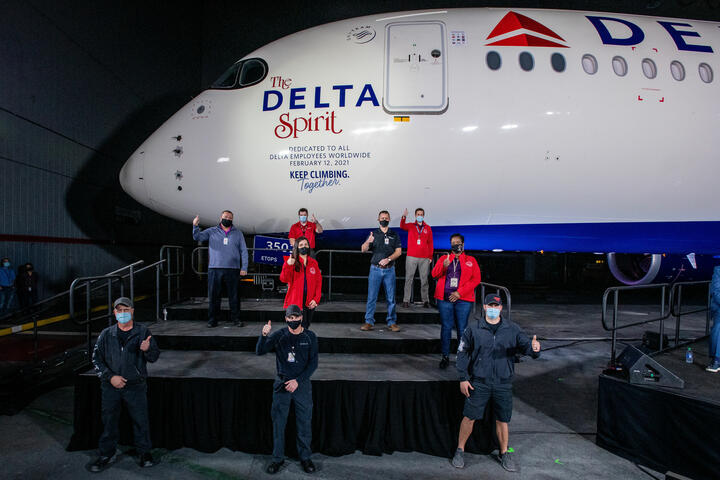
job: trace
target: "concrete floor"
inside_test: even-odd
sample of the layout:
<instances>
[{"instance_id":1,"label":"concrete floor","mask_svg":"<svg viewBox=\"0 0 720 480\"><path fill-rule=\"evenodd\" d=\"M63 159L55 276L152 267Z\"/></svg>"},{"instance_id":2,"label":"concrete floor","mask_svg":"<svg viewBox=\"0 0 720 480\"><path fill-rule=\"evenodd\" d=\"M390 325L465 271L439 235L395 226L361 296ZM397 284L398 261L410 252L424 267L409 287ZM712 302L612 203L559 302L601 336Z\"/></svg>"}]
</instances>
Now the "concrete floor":
<instances>
[{"instance_id":1,"label":"concrete floor","mask_svg":"<svg viewBox=\"0 0 720 480\"><path fill-rule=\"evenodd\" d=\"M608 336L600 325L598 305L516 305L512 317L531 334L556 339L543 341L544 353L539 360L524 359L516 368L513 417L510 426L510 445L516 453L522 472L515 474L505 472L492 457L467 454L465 470L455 470L448 459L410 452L374 457L358 453L341 457L312 456L319 468L315 478L372 479L440 478L591 479L648 479L648 475L631 463L596 446L597 377L609 360L609 343L604 341L573 343L562 338ZM62 387L41 396L17 415L0 417L0 461L3 466L3 478L22 479L47 478L69 479L97 477L84 469L93 460L96 452L64 452L72 431L73 387ZM223 450L207 455L187 448L169 452L157 449L154 453L162 462L151 469L140 469L129 455L121 455L116 464L102 474L103 478L130 479L149 477L194 479L272 478L263 473L269 457ZM271 375L274 362L271 356L259 357L240 352L180 352L165 352L156 366L169 372L181 368L174 357L190 354L206 358L209 367L212 355L228 354L230 363L245 355L257 362L257 368ZM437 371L435 356L418 355L416 375L430 379L452 377L452 370ZM704 331L704 316L683 319L682 335L696 335ZM281 479L308 478L297 463L292 461L275 477ZM625 310L624 322L652 316L651 308L635 305ZM646 328L638 327L620 333L626 337L639 337ZM394 380L393 368L385 368L387 380ZM319 370L316 379L321 380L324 370ZM401 370L398 375L409 375Z\"/></svg>"}]
</instances>

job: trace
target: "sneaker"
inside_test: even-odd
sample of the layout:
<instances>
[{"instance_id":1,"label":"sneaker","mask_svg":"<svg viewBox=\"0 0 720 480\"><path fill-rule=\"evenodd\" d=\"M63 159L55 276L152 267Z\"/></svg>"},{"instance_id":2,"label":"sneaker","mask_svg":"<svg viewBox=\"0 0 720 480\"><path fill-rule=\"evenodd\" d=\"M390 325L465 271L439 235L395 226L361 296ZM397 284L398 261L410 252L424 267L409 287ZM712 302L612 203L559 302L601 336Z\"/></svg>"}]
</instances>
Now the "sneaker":
<instances>
[{"instance_id":1,"label":"sneaker","mask_svg":"<svg viewBox=\"0 0 720 480\"><path fill-rule=\"evenodd\" d=\"M266 469L267 474L276 474L281 468L284 464L284 460L280 462L274 462L270 463Z\"/></svg>"},{"instance_id":2,"label":"sneaker","mask_svg":"<svg viewBox=\"0 0 720 480\"><path fill-rule=\"evenodd\" d=\"M397 324L390 324L389 326L388 324L388 329L393 332L398 332L401 330L400 327L397 326Z\"/></svg>"},{"instance_id":3,"label":"sneaker","mask_svg":"<svg viewBox=\"0 0 720 480\"><path fill-rule=\"evenodd\" d=\"M208 324L207 322L207 328L214 328L218 326L218 324L217 323L213 323L209 322Z\"/></svg>"},{"instance_id":4,"label":"sneaker","mask_svg":"<svg viewBox=\"0 0 720 480\"><path fill-rule=\"evenodd\" d=\"M449 365L450 361L448 356L444 355L443 355L439 364L439 368L442 369L446 369Z\"/></svg>"},{"instance_id":5,"label":"sneaker","mask_svg":"<svg viewBox=\"0 0 720 480\"><path fill-rule=\"evenodd\" d=\"M111 456L100 456L90 467L90 472L100 472L107 468L115 459L115 455Z\"/></svg>"},{"instance_id":6,"label":"sneaker","mask_svg":"<svg viewBox=\"0 0 720 480\"><path fill-rule=\"evenodd\" d=\"M243 327L245 326L244 322L237 320L236 319L233 323L234 326L239 327Z\"/></svg>"},{"instance_id":7,"label":"sneaker","mask_svg":"<svg viewBox=\"0 0 720 480\"><path fill-rule=\"evenodd\" d=\"M716 373L720 371L720 360L716 359L713 363L706 368L706 371L714 373Z\"/></svg>"},{"instance_id":8,"label":"sneaker","mask_svg":"<svg viewBox=\"0 0 720 480\"><path fill-rule=\"evenodd\" d=\"M369 323L365 322L367 323L362 324L364 325L360 328L362 331L369 331L373 329L373 325Z\"/></svg>"},{"instance_id":9,"label":"sneaker","mask_svg":"<svg viewBox=\"0 0 720 480\"><path fill-rule=\"evenodd\" d=\"M410 308L410 306L409 302L403 302L402 305L403 308Z\"/></svg>"},{"instance_id":10,"label":"sneaker","mask_svg":"<svg viewBox=\"0 0 720 480\"><path fill-rule=\"evenodd\" d=\"M303 460L301 461L301 465L303 469L306 473L313 474L316 470L316 468L312 460L308 459L309 460Z\"/></svg>"},{"instance_id":11,"label":"sneaker","mask_svg":"<svg viewBox=\"0 0 720 480\"><path fill-rule=\"evenodd\" d=\"M424 302L423 304L423 308L427 308L427 309L431 308L429 302Z\"/></svg>"},{"instance_id":12,"label":"sneaker","mask_svg":"<svg viewBox=\"0 0 720 480\"><path fill-rule=\"evenodd\" d=\"M462 449L458 448L456 451L454 456L452 460L452 465L457 468L464 468L464 452Z\"/></svg>"},{"instance_id":13,"label":"sneaker","mask_svg":"<svg viewBox=\"0 0 720 480\"><path fill-rule=\"evenodd\" d=\"M498 458L500 462L502 467L506 470L512 472L516 472L518 469L511 452L508 451L504 454L500 454Z\"/></svg>"},{"instance_id":14,"label":"sneaker","mask_svg":"<svg viewBox=\"0 0 720 480\"><path fill-rule=\"evenodd\" d=\"M155 462L150 452L144 452L140 457L139 461L139 465L144 468L148 468L154 466Z\"/></svg>"}]
</instances>

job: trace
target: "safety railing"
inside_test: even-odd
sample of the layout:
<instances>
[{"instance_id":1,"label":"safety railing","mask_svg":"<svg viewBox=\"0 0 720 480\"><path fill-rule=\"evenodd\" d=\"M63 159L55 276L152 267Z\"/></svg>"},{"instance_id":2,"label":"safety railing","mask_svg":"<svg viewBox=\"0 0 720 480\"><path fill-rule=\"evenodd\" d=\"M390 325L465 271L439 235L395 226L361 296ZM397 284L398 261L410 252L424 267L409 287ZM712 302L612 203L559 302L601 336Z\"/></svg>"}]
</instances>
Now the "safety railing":
<instances>
[{"instance_id":1,"label":"safety railing","mask_svg":"<svg viewBox=\"0 0 720 480\"><path fill-rule=\"evenodd\" d=\"M81 277L75 279L71 284L69 291L69 315L71 320L78 325L86 327L86 335L88 358L90 357L92 349L92 330L91 326L93 321L106 318L109 320L112 314L113 282L118 281L122 282L122 276L117 274L108 274L108 275ZM92 317L92 283L103 280L107 287L107 304L108 308L107 313L96 317ZM78 321L75 309L75 289L85 286L85 321Z\"/></svg>"},{"instance_id":2,"label":"safety railing","mask_svg":"<svg viewBox=\"0 0 720 480\"><path fill-rule=\"evenodd\" d=\"M694 281L692 282L683 282L642 285L611 287L605 290L602 300L601 322L604 329L611 332L611 356L610 365L614 368L617 355L617 331L659 321L658 334L658 349L650 355L656 355L670 349L694 342L703 337L694 338L681 342L680 335L681 317L706 311L705 336L709 333L710 314L709 309L710 294L708 290L707 305L703 308L682 312L682 295L683 287L703 285L709 285L710 281ZM659 316L652 318L618 325L619 311L619 300L620 292L635 291L655 289L660 296L659 305ZM671 317L675 317L675 333L673 345L665 345L665 320ZM612 307L611 324L608 326L608 300L612 295Z\"/></svg>"},{"instance_id":3,"label":"safety railing","mask_svg":"<svg viewBox=\"0 0 720 480\"><path fill-rule=\"evenodd\" d=\"M173 302L172 293L172 282L175 278L176 293L175 300L180 300L181 285L180 282L181 278L185 273L185 256L184 247L175 245L163 245L160 250L159 256L162 263L161 268L162 275L166 278L167 284L167 303Z\"/></svg>"},{"instance_id":4,"label":"safety railing","mask_svg":"<svg viewBox=\"0 0 720 480\"><path fill-rule=\"evenodd\" d=\"M506 287L485 282L481 282L476 289L476 301L472 308L474 313L477 309L477 305L479 301L481 306L484 301L486 294L489 294L488 290L494 290L495 294L501 297L504 293L505 299L503 302L503 307L504 315L509 316L511 312L512 305L511 294L508 288ZM478 289L480 291L478 297L477 293Z\"/></svg>"}]
</instances>

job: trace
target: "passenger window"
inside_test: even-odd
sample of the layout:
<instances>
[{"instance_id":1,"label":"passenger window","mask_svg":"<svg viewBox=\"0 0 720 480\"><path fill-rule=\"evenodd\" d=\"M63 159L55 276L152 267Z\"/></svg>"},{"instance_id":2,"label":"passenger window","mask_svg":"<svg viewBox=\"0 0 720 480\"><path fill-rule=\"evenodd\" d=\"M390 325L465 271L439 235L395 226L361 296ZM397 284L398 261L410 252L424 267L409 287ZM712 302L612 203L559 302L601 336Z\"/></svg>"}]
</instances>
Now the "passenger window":
<instances>
[{"instance_id":1,"label":"passenger window","mask_svg":"<svg viewBox=\"0 0 720 480\"><path fill-rule=\"evenodd\" d=\"M559 53L553 53L551 57L551 64L553 69L557 72L563 72L566 67L566 61L563 55Z\"/></svg>"},{"instance_id":2,"label":"passenger window","mask_svg":"<svg viewBox=\"0 0 720 480\"><path fill-rule=\"evenodd\" d=\"M240 86L243 87L249 86L257 83L264 79L267 71L265 62L259 59L251 59L244 62L240 76Z\"/></svg>"},{"instance_id":3,"label":"passenger window","mask_svg":"<svg viewBox=\"0 0 720 480\"><path fill-rule=\"evenodd\" d=\"M627 63L624 58L619 56L615 56L612 60L612 64L614 72L619 76L624 76L628 73L628 68Z\"/></svg>"},{"instance_id":4,"label":"passenger window","mask_svg":"<svg viewBox=\"0 0 720 480\"><path fill-rule=\"evenodd\" d=\"M673 61L670 66L671 70L672 77L677 81L682 81L685 77L685 71L684 67L681 62L677 61Z\"/></svg>"},{"instance_id":5,"label":"passenger window","mask_svg":"<svg viewBox=\"0 0 720 480\"><path fill-rule=\"evenodd\" d=\"M494 51L489 51L486 56L486 62L488 66L491 70L498 70L501 66L501 58L498 52Z\"/></svg>"},{"instance_id":6,"label":"passenger window","mask_svg":"<svg viewBox=\"0 0 720 480\"><path fill-rule=\"evenodd\" d=\"M711 66L706 63L701 63L699 66L699 73L701 78L703 82L707 83L711 83L713 80L713 72Z\"/></svg>"},{"instance_id":7,"label":"passenger window","mask_svg":"<svg viewBox=\"0 0 720 480\"><path fill-rule=\"evenodd\" d=\"M534 65L534 60L532 56L529 52L522 52L519 56L519 61L521 68L525 71L529 71L533 69Z\"/></svg>"},{"instance_id":8,"label":"passenger window","mask_svg":"<svg viewBox=\"0 0 720 480\"><path fill-rule=\"evenodd\" d=\"M212 84L212 88L231 88L235 86L237 76L239 69L242 64L241 62L237 62L229 68Z\"/></svg>"},{"instance_id":9,"label":"passenger window","mask_svg":"<svg viewBox=\"0 0 720 480\"><path fill-rule=\"evenodd\" d=\"M582 65L583 69L586 73L591 75L595 74L598 70L598 63L595 57L589 54L585 54L582 58Z\"/></svg>"},{"instance_id":10,"label":"passenger window","mask_svg":"<svg viewBox=\"0 0 720 480\"><path fill-rule=\"evenodd\" d=\"M655 62L650 59L646 58L642 60L642 69L644 74L648 79L652 79L656 78L657 74L657 68Z\"/></svg>"}]
</instances>

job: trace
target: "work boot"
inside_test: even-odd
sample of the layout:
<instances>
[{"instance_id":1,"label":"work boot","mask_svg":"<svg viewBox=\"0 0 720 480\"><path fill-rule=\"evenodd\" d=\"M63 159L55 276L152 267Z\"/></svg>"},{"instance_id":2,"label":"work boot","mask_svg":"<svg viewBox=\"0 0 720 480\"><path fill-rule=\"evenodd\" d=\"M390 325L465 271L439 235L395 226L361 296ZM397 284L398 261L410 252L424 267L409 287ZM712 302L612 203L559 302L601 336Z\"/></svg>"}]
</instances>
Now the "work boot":
<instances>
[{"instance_id":1,"label":"work boot","mask_svg":"<svg viewBox=\"0 0 720 480\"><path fill-rule=\"evenodd\" d=\"M90 467L90 472L100 472L107 468L115 459L115 455L110 456L100 456Z\"/></svg>"},{"instance_id":2,"label":"work boot","mask_svg":"<svg viewBox=\"0 0 720 480\"><path fill-rule=\"evenodd\" d=\"M373 329L373 325L369 323L365 322L361 328L362 331L369 331Z\"/></svg>"},{"instance_id":3,"label":"work boot","mask_svg":"<svg viewBox=\"0 0 720 480\"><path fill-rule=\"evenodd\" d=\"M280 462L274 462L270 463L266 469L267 474L276 474L281 468L284 464L284 460Z\"/></svg>"},{"instance_id":4,"label":"work boot","mask_svg":"<svg viewBox=\"0 0 720 480\"><path fill-rule=\"evenodd\" d=\"M305 472L310 474L315 472L316 468L314 464L311 459L306 459L308 460L303 460L301 461L301 465L303 469Z\"/></svg>"},{"instance_id":5,"label":"work boot","mask_svg":"<svg viewBox=\"0 0 720 480\"><path fill-rule=\"evenodd\" d=\"M464 452L462 449L458 448L456 451L454 456L452 460L452 465L457 468L464 468Z\"/></svg>"},{"instance_id":6,"label":"work boot","mask_svg":"<svg viewBox=\"0 0 720 480\"><path fill-rule=\"evenodd\" d=\"M450 361L448 356L446 355L442 355L441 362L440 360L439 367L441 369L446 369L449 365Z\"/></svg>"},{"instance_id":7,"label":"work boot","mask_svg":"<svg viewBox=\"0 0 720 480\"><path fill-rule=\"evenodd\" d=\"M391 324L389 325L388 326L389 330L393 332L398 332L401 330L399 326L396 325L398 324Z\"/></svg>"}]
</instances>

